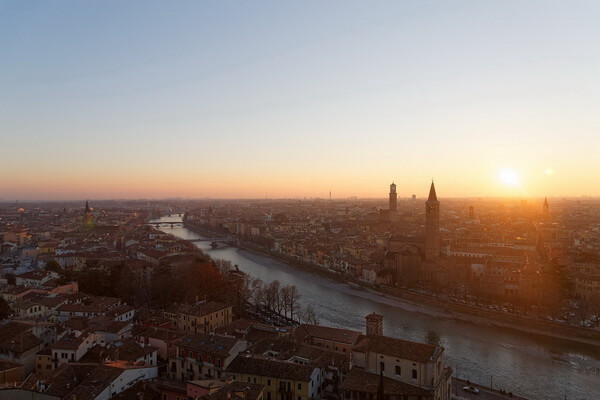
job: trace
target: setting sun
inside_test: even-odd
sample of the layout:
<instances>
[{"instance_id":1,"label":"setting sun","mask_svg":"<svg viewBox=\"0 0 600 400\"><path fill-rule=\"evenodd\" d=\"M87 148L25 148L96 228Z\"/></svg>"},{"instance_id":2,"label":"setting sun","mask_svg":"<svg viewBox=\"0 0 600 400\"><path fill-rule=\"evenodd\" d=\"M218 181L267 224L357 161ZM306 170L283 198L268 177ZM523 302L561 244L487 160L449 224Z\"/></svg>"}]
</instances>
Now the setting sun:
<instances>
[{"instance_id":1,"label":"setting sun","mask_svg":"<svg viewBox=\"0 0 600 400\"><path fill-rule=\"evenodd\" d=\"M519 186L521 180L520 177L519 173L515 170L507 168L502 168L499 172L498 176L499 176L500 181L505 185L512 186Z\"/></svg>"}]
</instances>

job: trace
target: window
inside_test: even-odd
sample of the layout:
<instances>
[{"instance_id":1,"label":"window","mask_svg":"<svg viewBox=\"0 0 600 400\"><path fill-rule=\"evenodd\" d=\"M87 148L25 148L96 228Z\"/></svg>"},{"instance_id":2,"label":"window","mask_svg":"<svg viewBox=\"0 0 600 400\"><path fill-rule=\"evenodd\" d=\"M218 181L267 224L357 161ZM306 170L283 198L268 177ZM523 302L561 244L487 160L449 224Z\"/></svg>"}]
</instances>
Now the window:
<instances>
[{"instance_id":1,"label":"window","mask_svg":"<svg viewBox=\"0 0 600 400\"><path fill-rule=\"evenodd\" d=\"M298 390L302 390L302 384L300 383L299 382L297 386Z\"/></svg>"},{"instance_id":2,"label":"window","mask_svg":"<svg viewBox=\"0 0 600 400\"><path fill-rule=\"evenodd\" d=\"M380 371L385 371L385 364L384 362L380 362Z\"/></svg>"},{"instance_id":3,"label":"window","mask_svg":"<svg viewBox=\"0 0 600 400\"><path fill-rule=\"evenodd\" d=\"M271 379L268 379L267 381L267 385L270 386L271 386Z\"/></svg>"},{"instance_id":4,"label":"window","mask_svg":"<svg viewBox=\"0 0 600 400\"><path fill-rule=\"evenodd\" d=\"M397 375L401 375L401 367L397 365L396 367L395 365L395 374Z\"/></svg>"},{"instance_id":5,"label":"window","mask_svg":"<svg viewBox=\"0 0 600 400\"><path fill-rule=\"evenodd\" d=\"M413 379L417 379L417 371L418 370L414 369L412 371L412 377Z\"/></svg>"}]
</instances>

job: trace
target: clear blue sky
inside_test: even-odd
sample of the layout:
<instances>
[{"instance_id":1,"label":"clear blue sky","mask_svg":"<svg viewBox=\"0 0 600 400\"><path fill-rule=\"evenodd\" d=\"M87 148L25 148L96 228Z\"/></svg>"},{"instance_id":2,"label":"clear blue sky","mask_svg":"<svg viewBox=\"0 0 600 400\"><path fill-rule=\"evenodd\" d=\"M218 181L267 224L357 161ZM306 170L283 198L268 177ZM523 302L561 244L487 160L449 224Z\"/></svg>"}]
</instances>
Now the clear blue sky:
<instances>
[{"instance_id":1,"label":"clear blue sky","mask_svg":"<svg viewBox=\"0 0 600 400\"><path fill-rule=\"evenodd\" d=\"M386 196L388 183L396 181L400 196L426 195L430 178L435 176L440 196L487 196L600 195L600 5L599 1L313 1L16 1L0 1L0 197L4 199L152 197L281 197L328 196ZM507 169L518 175L518 184L508 184L497 176Z\"/></svg>"}]
</instances>

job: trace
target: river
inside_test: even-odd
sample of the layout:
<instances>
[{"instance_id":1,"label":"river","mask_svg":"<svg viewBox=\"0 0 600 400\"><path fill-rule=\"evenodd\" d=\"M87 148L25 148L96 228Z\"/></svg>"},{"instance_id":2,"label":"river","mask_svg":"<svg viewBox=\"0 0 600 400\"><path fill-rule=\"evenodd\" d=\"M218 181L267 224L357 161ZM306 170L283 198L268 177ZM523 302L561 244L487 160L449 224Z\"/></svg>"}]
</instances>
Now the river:
<instances>
[{"instance_id":1,"label":"river","mask_svg":"<svg viewBox=\"0 0 600 400\"><path fill-rule=\"evenodd\" d=\"M304 305L310 304L315 310L321 324L364 331L364 317L371 312L376 312L384 316L384 334L394 337L438 344L444 347L446 364L454 368L456 376L489 386L492 382L494 388L504 389L531 399L600 399L600 346L579 343L527 334L519 331L466 322L444 317L443 312L390 299L293 268L285 263L266 256L232 247L211 249L208 242L197 242L196 245L213 258L226 260L238 265L241 270L266 282L277 280L284 284L296 285L301 296L300 302ZM183 239L197 239L203 236L178 226L160 228L165 232ZM165 216L152 222L182 221L178 216Z\"/></svg>"}]
</instances>

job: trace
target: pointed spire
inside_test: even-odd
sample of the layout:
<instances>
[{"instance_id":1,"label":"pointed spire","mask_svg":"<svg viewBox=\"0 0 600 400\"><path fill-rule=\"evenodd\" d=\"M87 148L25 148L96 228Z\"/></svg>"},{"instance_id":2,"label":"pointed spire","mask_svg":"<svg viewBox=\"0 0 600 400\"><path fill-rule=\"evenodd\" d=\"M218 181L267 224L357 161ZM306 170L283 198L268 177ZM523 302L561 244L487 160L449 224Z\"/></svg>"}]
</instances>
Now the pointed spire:
<instances>
[{"instance_id":1,"label":"pointed spire","mask_svg":"<svg viewBox=\"0 0 600 400\"><path fill-rule=\"evenodd\" d=\"M429 194L428 201L437 201L437 197L433 180L432 181Z\"/></svg>"},{"instance_id":2,"label":"pointed spire","mask_svg":"<svg viewBox=\"0 0 600 400\"><path fill-rule=\"evenodd\" d=\"M547 197L545 197L544 204L545 207L549 206L548 205Z\"/></svg>"},{"instance_id":3,"label":"pointed spire","mask_svg":"<svg viewBox=\"0 0 600 400\"><path fill-rule=\"evenodd\" d=\"M88 201L86 199L85 213L89 213L91 212Z\"/></svg>"}]
</instances>

